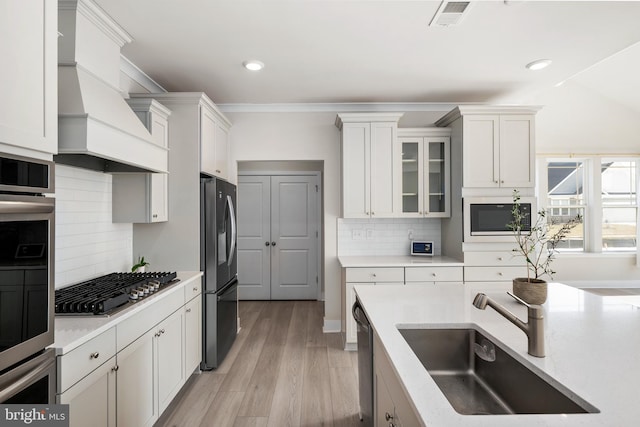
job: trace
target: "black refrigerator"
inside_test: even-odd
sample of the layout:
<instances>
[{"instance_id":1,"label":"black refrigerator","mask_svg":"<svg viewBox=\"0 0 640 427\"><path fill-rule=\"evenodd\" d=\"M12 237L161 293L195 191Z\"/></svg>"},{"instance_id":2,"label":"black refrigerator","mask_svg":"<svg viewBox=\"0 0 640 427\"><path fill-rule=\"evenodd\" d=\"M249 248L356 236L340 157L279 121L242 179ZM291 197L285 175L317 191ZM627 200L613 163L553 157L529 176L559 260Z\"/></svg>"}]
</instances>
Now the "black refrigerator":
<instances>
[{"instance_id":1,"label":"black refrigerator","mask_svg":"<svg viewBox=\"0 0 640 427\"><path fill-rule=\"evenodd\" d=\"M237 235L235 210L236 198L236 186L226 181L216 178L208 177L200 179L201 205L200 223L201 229L201 269L204 273L203 290L203 342L202 370L209 370L217 368L227 354L237 335Z\"/></svg>"}]
</instances>

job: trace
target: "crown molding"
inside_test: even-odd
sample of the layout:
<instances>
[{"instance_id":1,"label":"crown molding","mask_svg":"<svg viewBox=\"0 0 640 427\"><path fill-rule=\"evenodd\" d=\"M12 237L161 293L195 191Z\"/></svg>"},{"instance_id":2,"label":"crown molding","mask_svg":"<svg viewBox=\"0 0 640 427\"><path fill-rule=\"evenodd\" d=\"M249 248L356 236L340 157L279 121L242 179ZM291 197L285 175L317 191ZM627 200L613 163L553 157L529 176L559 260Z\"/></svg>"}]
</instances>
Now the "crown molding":
<instances>
[{"instance_id":1,"label":"crown molding","mask_svg":"<svg viewBox=\"0 0 640 427\"><path fill-rule=\"evenodd\" d=\"M122 55L120 57L120 71L147 90L151 93L166 93L166 90L126 57Z\"/></svg>"},{"instance_id":2,"label":"crown molding","mask_svg":"<svg viewBox=\"0 0 640 427\"><path fill-rule=\"evenodd\" d=\"M267 103L261 104L237 103L217 104L221 111L228 113L318 113L322 112L333 113L342 113L357 112L361 113L390 112L424 112L435 111L439 112L452 110L461 103L429 103L373 102L371 103Z\"/></svg>"}]
</instances>

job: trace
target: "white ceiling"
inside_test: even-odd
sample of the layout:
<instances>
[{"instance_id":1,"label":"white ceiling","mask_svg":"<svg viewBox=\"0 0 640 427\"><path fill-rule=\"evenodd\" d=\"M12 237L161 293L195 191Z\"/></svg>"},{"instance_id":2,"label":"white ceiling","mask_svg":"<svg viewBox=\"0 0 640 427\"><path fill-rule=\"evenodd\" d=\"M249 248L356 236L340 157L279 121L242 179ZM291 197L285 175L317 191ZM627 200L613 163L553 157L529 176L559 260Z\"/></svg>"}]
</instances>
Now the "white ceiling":
<instances>
[{"instance_id":1,"label":"white ceiling","mask_svg":"<svg viewBox=\"0 0 640 427\"><path fill-rule=\"evenodd\" d=\"M640 70L640 38L640 1L474 1L463 21L455 27L428 26L441 1L310 0L96 0L135 40L123 49L123 54L169 91L204 91L217 103L422 102L462 102L515 103L537 91L548 89L569 78L640 110L640 99L637 80ZM524 68L525 64L540 58L553 59L553 65L535 73ZM267 65L260 73L244 70L242 61L257 58Z\"/></svg>"}]
</instances>

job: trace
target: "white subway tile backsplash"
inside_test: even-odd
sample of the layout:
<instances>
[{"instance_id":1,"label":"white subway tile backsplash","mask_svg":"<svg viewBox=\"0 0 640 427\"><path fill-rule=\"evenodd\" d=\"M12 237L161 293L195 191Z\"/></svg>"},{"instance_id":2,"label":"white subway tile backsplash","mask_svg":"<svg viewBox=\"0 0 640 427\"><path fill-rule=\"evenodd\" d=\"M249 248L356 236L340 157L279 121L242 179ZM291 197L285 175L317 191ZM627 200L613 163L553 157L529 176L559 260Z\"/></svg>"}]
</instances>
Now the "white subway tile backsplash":
<instances>
[{"instance_id":1,"label":"white subway tile backsplash","mask_svg":"<svg viewBox=\"0 0 640 427\"><path fill-rule=\"evenodd\" d=\"M437 219L413 219L409 218L389 219L346 219L338 218L338 255L381 256L392 256L409 255L409 231L412 232L413 239L420 239L429 240L434 242L435 255L441 255L441 221ZM363 230L365 239L359 238L360 234L356 232L354 236L354 230Z\"/></svg>"},{"instance_id":2,"label":"white subway tile backsplash","mask_svg":"<svg viewBox=\"0 0 640 427\"><path fill-rule=\"evenodd\" d=\"M128 271L132 263L132 224L112 224L112 175L56 164L56 242L55 284L56 288L62 287L115 271Z\"/></svg>"}]
</instances>

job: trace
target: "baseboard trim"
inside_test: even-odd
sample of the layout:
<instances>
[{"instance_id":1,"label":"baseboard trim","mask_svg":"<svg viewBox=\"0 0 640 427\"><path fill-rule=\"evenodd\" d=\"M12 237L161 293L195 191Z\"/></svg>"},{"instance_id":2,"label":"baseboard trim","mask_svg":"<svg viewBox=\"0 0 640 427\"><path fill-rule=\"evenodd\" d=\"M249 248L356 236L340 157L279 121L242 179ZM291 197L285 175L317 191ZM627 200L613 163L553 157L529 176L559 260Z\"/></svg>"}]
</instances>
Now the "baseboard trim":
<instances>
[{"instance_id":1,"label":"baseboard trim","mask_svg":"<svg viewBox=\"0 0 640 427\"><path fill-rule=\"evenodd\" d=\"M338 320L324 319L323 332L324 333L337 333L341 332L341 320Z\"/></svg>"}]
</instances>

